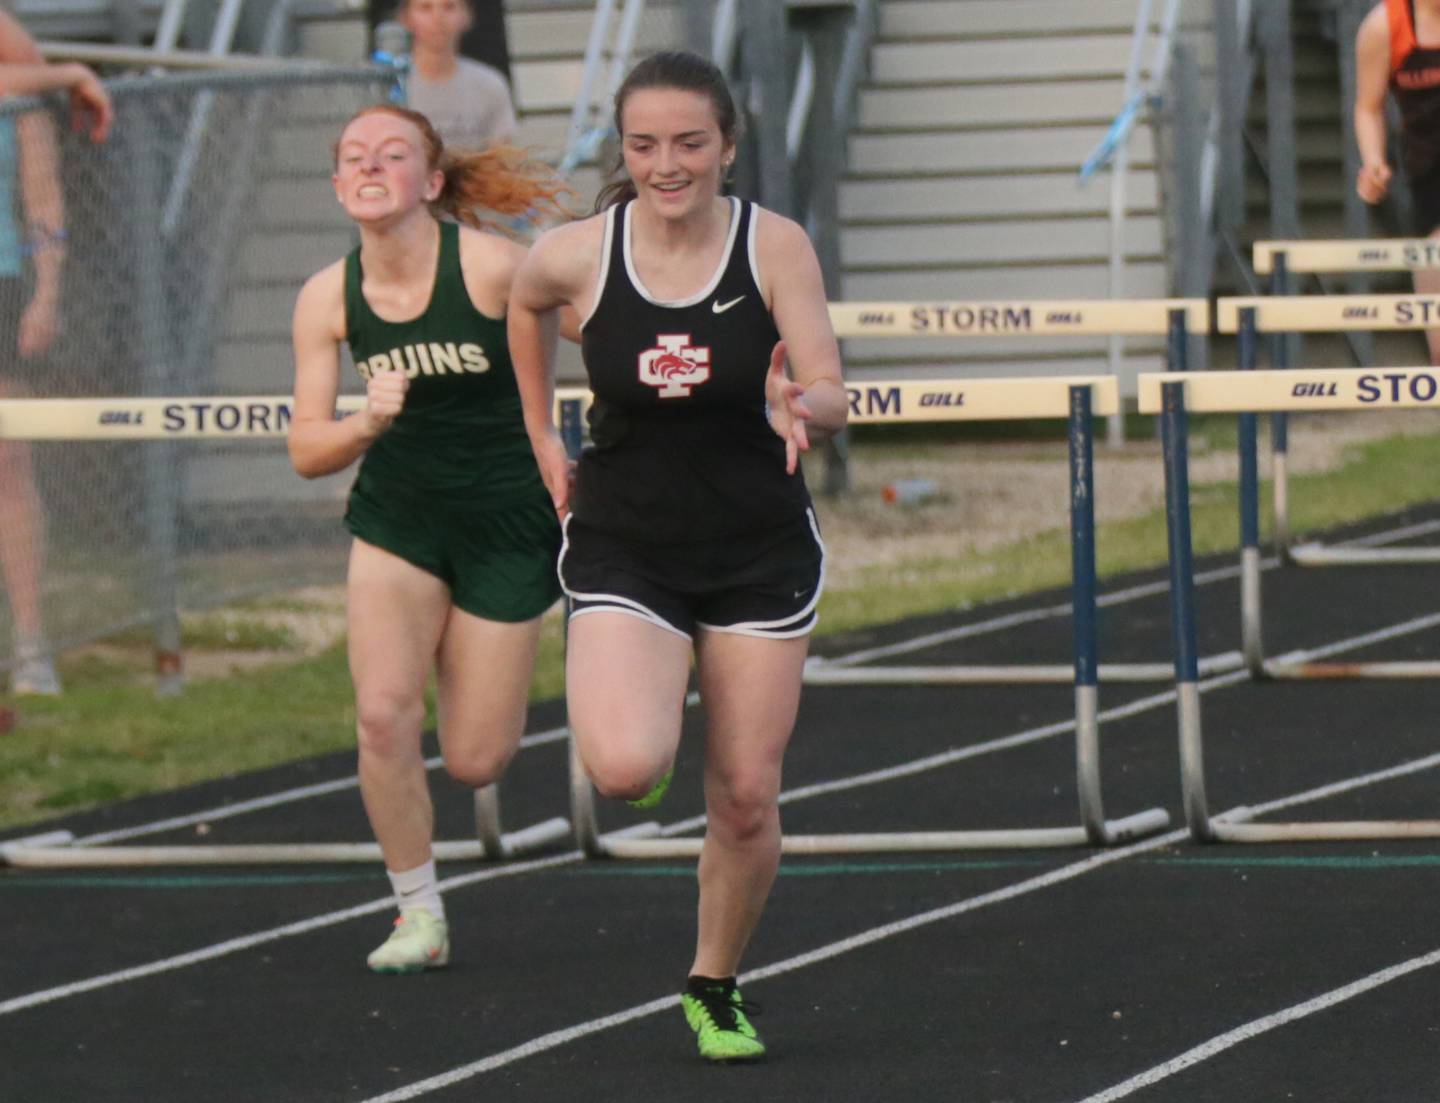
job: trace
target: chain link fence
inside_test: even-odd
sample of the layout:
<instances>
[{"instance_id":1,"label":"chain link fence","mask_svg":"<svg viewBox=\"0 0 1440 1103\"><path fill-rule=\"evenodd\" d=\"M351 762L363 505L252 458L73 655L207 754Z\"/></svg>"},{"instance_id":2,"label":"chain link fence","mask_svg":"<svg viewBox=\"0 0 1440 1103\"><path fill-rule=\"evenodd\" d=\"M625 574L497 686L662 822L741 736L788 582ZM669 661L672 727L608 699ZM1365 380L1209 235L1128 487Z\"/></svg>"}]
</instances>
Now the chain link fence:
<instances>
[{"instance_id":1,"label":"chain link fence","mask_svg":"<svg viewBox=\"0 0 1440 1103\"><path fill-rule=\"evenodd\" d=\"M34 272L63 249L62 287L55 338L43 356L20 358L15 333L2 335L0 387L32 397L286 395L293 385L289 330L294 299L304 278L354 247L353 229L330 191L331 149L343 122L361 106L384 98L388 84L375 69L296 68L292 70L124 78L107 83L117 114L109 142L97 145L70 129L59 104L11 101L0 106L0 135L11 134L14 223L20 228L28 273L5 283L11 298L31 296ZM25 595L11 592L37 564L44 636L58 649L136 625L154 623L160 653L179 654L178 611L207 608L251 594L342 578L346 540L340 521L349 473L308 482L291 472L282 439L233 441L0 443L1 448L28 449L47 533L0 532L0 562L9 598L0 612L0 662L14 666L17 637L35 630L16 621ZM32 138L48 119L56 155L52 166ZM63 199L63 243L49 232L58 199ZM7 479L24 478L23 464L11 463ZM358 381L347 371L344 388L359 391Z\"/></svg>"}]
</instances>

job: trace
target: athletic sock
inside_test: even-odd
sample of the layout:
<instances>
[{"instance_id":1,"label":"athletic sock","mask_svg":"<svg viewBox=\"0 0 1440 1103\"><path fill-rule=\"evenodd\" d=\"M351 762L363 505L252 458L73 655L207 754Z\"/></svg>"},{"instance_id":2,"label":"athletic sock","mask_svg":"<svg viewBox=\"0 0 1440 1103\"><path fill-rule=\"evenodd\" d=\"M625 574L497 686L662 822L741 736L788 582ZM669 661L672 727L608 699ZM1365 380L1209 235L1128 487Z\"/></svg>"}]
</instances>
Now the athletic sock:
<instances>
[{"instance_id":1,"label":"athletic sock","mask_svg":"<svg viewBox=\"0 0 1440 1103\"><path fill-rule=\"evenodd\" d=\"M736 985L736 979L734 975L723 978L712 978L692 973L687 979L687 990L692 994L697 994L718 988L733 989Z\"/></svg>"},{"instance_id":2,"label":"athletic sock","mask_svg":"<svg viewBox=\"0 0 1440 1103\"><path fill-rule=\"evenodd\" d=\"M441 920L445 918L444 906L438 888L438 879L434 858L420 866L401 872L387 871L402 917L409 911L423 907L436 919Z\"/></svg>"}]
</instances>

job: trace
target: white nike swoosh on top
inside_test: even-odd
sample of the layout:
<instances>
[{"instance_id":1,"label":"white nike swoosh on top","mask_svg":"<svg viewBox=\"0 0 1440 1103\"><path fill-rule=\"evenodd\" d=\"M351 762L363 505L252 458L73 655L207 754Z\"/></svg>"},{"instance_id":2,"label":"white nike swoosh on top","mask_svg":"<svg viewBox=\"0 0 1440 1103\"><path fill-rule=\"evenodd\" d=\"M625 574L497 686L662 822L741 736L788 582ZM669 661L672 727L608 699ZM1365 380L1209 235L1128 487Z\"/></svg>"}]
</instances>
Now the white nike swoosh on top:
<instances>
[{"instance_id":1,"label":"white nike swoosh on top","mask_svg":"<svg viewBox=\"0 0 1440 1103\"><path fill-rule=\"evenodd\" d=\"M717 301L711 304L713 313L718 314L725 312L743 300L746 296L743 295L723 304Z\"/></svg>"}]
</instances>

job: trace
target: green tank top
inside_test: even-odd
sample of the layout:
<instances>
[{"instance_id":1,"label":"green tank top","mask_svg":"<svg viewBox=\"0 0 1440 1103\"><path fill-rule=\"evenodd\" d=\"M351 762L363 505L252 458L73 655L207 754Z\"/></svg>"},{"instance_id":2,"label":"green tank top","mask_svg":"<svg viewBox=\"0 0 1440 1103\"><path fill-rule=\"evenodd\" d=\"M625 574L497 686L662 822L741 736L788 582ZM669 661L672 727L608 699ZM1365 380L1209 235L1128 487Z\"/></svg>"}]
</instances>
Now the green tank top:
<instances>
[{"instance_id":1,"label":"green tank top","mask_svg":"<svg viewBox=\"0 0 1440 1103\"><path fill-rule=\"evenodd\" d=\"M431 300L421 316L399 324L385 321L372 312L363 295L359 247L347 257L345 271L347 338L359 374L367 381L376 371L404 371L411 382L400 414L367 450L356 482L407 492L438 492L462 501L503 505L544 492L525 428L503 319L490 318L475 308L466 289L460 262L458 225L442 222L437 270Z\"/></svg>"}]
</instances>

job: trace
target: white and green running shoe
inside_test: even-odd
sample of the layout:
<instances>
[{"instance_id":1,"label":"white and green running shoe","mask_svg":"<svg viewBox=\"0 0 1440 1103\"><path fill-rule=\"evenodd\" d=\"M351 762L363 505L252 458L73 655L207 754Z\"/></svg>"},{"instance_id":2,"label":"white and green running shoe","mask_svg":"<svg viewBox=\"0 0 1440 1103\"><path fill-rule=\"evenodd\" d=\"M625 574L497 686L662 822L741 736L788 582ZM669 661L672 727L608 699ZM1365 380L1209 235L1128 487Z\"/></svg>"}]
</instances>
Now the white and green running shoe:
<instances>
[{"instance_id":1,"label":"white and green running shoe","mask_svg":"<svg viewBox=\"0 0 1440 1103\"><path fill-rule=\"evenodd\" d=\"M371 970L378 973L408 974L448 965L449 953L448 925L444 920L435 918L427 909L417 908L403 914L395 922L394 929L388 939L368 956L367 963Z\"/></svg>"},{"instance_id":2,"label":"white and green running shoe","mask_svg":"<svg viewBox=\"0 0 1440 1103\"><path fill-rule=\"evenodd\" d=\"M686 1020L696 1034L699 1053L704 1059L720 1062L760 1060L765 1054L765 1046L747 1017L760 1011L759 1006L743 1000L733 978L714 980L708 978L692 977L681 1000Z\"/></svg>"}]
</instances>

